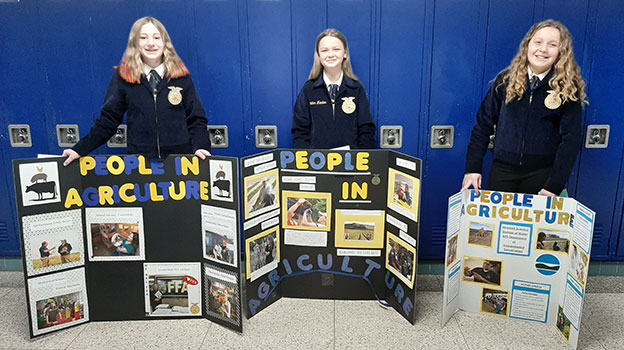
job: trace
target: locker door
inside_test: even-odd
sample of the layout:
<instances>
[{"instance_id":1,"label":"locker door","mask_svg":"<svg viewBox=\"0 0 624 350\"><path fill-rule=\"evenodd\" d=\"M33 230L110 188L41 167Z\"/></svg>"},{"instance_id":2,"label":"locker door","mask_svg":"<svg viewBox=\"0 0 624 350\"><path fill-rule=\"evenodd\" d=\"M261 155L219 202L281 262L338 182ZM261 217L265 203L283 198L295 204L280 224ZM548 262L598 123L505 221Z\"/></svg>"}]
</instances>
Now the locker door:
<instances>
[{"instance_id":1,"label":"locker door","mask_svg":"<svg viewBox=\"0 0 624 350\"><path fill-rule=\"evenodd\" d=\"M39 22L40 10L38 3L28 2L0 3L0 12L2 16L0 23L2 61L0 65L0 95L2 99L0 106L0 118L1 122L0 135L0 157L2 185L0 185L0 256L20 256L20 243L16 214L12 159L35 157L37 153L48 153L47 132L44 126L44 103L45 77L43 69L45 51L39 47L43 28ZM16 148L11 146L8 126L12 124L30 124L32 147Z\"/></svg>"},{"instance_id":2,"label":"locker door","mask_svg":"<svg viewBox=\"0 0 624 350\"><path fill-rule=\"evenodd\" d=\"M432 125L455 125L455 143L452 149L430 149L428 137L424 142L427 146L423 178L421 220L420 254L422 258L431 259L443 258L446 239L446 221L447 197L460 190L463 175L466 149L475 114L480 102L483 73L483 58L487 13L487 2L437 1L434 9L432 44L430 49L431 60L430 95L428 117L428 122L423 132L428 136Z\"/></svg>"},{"instance_id":3,"label":"locker door","mask_svg":"<svg viewBox=\"0 0 624 350\"><path fill-rule=\"evenodd\" d=\"M377 96L371 96L372 100L377 100L377 110L373 112L378 121L378 133L381 126L388 125L399 125L403 126L402 148L397 150L412 155L422 158L422 147L419 147L425 137L426 119L428 98L428 86L423 79L429 79L429 70L425 68L430 64L428 55L423 55L425 45L431 45L430 38L426 39L426 33L430 33L432 6L428 6L425 2L403 1L382 2L381 7L379 25L379 72ZM377 134L378 140L381 135Z\"/></svg>"},{"instance_id":4,"label":"locker door","mask_svg":"<svg viewBox=\"0 0 624 350\"><path fill-rule=\"evenodd\" d=\"M624 70L621 63L621 58L624 53L624 44L621 39L624 35L624 28L621 24L621 19L624 15L624 9L619 1L598 1L595 16L589 20L595 20L595 28L588 33L592 39L588 49L591 55L585 69L584 75L591 78L587 91L590 104L586 109L586 124L609 124L611 132L607 148L583 149L581 153L576 198L597 212L592 249L592 259L597 260L612 259L616 254L619 260L624 257L621 223L623 198L622 183L624 140L622 133L624 122L621 117L624 113L624 108L621 102L622 89L620 83L624 78ZM618 249L618 235L620 239Z\"/></svg>"},{"instance_id":5,"label":"locker door","mask_svg":"<svg viewBox=\"0 0 624 350\"><path fill-rule=\"evenodd\" d=\"M195 84L207 114L209 125L224 125L228 126L229 147L225 149L214 148L213 153L218 155L239 156L244 154L245 140L244 136L248 121L244 116L248 113L248 106L243 98L244 86L242 79L246 79L247 67L241 57L244 46L241 28L245 28L239 18L245 18L238 9L238 0L206 1L195 2L192 16L196 35L193 35L192 56L197 56L197 65L191 72Z\"/></svg>"}]
</instances>

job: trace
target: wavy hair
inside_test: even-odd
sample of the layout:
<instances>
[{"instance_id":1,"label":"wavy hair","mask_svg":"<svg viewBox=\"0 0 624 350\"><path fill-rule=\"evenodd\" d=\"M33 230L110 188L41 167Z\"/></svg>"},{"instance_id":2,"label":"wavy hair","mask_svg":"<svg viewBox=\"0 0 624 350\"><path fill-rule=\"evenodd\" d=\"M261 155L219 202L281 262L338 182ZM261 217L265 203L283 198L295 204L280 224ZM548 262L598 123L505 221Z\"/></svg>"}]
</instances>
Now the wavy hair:
<instances>
[{"instance_id":1,"label":"wavy hair","mask_svg":"<svg viewBox=\"0 0 624 350\"><path fill-rule=\"evenodd\" d=\"M319 44L322 39L327 36L334 37L340 40L344 47L346 55L342 63L342 70L345 75L353 80L358 81L357 77L354 73L351 64L349 51L346 37L339 31L335 29L330 28L322 32L318 37L316 41L313 66L309 75L308 80L316 80L320 76L323 71L323 67L320 61L319 51Z\"/></svg>"},{"instance_id":2,"label":"wavy hair","mask_svg":"<svg viewBox=\"0 0 624 350\"><path fill-rule=\"evenodd\" d=\"M152 23L157 29L161 35L163 43L163 61L165 65L165 76L171 79L178 78L190 74L188 70L175 50L168 33L163 24L158 20L152 17L142 17L134 22L130 32L127 47L123 55L119 70L120 75L126 82L140 84L140 78L144 73L143 69L144 63L142 59L139 47L141 28L148 23Z\"/></svg>"},{"instance_id":3,"label":"wavy hair","mask_svg":"<svg viewBox=\"0 0 624 350\"><path fill-rule=\"evenodd\" d=\"M581 75L581 70L574 58L574 53L572 45L572 38L568 29L561 22L549 19L533 25L523 39L516 55L509 66L502 71L503 77L500 85L507 84L505 103L509 103L514 100L520 100L525 92L528 78L528 44L538 30L548 27L552 27L558 29L560 34L560 42L558 55L551 69L554 69L554 75L549 82L549 86L553 89L556 96L560 96L563 102L572 101L579 101L584 104L588 103L585 91L585 83Z\"/></svg>"}]
</instances>

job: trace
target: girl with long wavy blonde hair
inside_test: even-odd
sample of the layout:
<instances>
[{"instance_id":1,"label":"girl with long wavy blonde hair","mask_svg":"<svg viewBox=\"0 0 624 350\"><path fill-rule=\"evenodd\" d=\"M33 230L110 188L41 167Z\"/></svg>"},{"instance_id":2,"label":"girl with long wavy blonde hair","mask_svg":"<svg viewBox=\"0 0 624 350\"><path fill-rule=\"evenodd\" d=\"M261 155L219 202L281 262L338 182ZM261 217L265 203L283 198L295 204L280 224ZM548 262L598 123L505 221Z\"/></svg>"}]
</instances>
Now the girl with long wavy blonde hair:
<instances>
[{"instance_id":1,"label":"girl with long wavy blonde hair","mask_svg":"<svg viewBox=\"0 0 624 350\"><path fill-rule=\"evenodd\" d=\"M165 73L168 78L173 79L181 77L189 74L188 70L177 53L171 41L169 34L163 24L155 18L151 17L143 17L134 22L129 35L128 44L119 67L120 74L127 82L140 84L140 78L143 74L143 68L144 64L139 47L141 30L145 24L150 23L156 27L162 38L164 46L163 49L163 61L165 65Z\"/></svg>"},{"instance_id":2,"label":"girl with long wavy blonde hair","mask_svg":"<svg viewBox=\"0 0 624 350\"><path fill-rule=\"evenodd\" d=\"M520 43L519 49L509 66L499 73L482 103L477 115L477 121L472 131L466 159L465 175L461 187L462 192L471 187L478 191L481 187L483 159L494 134L494 161L489 178L488 190L515 192L553 196L563 192L581 145L582 123L582 106L588 103L580 67L575 61L570 32L561 22L549 19L533 25Z\"/></svg>"},{"instance_id":3,"label":"girl with long wavy blonde hair","mask_svg":"<svg viewBox=\"0 0 624 350\"><path fill-rule=\"evenodd\" d=\"M505 102L508 103L515 99L518 100L525 94L528 77L527 73L529 64L528 61L528 49L529 43L537 31L543 28L550 27L558 29L560 34L559 53L553 67L555 71L554 75L549 82L549 86L554 90L554 94L559 96L565 101L580 101L583 103L588 103L585 91L585 83L581 75L581 70L575 59L572 44L572 38L568 29L561 22L550 19L533 25L520 44L518 52L510 64L504 71L501 83L506 85L506 97Z\"/></svg>"}]
</instances>

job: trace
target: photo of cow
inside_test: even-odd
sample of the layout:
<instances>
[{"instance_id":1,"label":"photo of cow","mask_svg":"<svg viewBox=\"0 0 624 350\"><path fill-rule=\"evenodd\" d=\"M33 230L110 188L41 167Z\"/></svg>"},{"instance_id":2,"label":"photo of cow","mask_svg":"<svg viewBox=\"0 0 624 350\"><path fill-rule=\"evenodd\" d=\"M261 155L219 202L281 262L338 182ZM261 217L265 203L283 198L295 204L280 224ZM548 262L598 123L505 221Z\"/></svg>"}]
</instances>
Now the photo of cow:
<instances>
[{"instance_id":1,"label":"photo of cow","mask_svg":"<svg viewBox=\"0 0 624 350\"><path fill-rule=\"evenodd\" d=\"M61 200L59 193L60 186L58 172L57 163L48 161L41 163L27 163L19 165L19 173L22 192L22 201L24 206L28 206L60 202Z\"/></svg>"}]
</instances>

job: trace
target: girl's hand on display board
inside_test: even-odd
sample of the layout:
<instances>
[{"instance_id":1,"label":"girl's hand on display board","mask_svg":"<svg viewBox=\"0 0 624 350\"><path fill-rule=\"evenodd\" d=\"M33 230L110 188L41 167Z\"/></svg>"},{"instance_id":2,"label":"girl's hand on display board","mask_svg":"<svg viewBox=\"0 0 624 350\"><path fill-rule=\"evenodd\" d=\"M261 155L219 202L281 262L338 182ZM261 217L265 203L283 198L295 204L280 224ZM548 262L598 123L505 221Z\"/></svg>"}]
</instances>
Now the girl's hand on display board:
<instances>
[{"instance_id":1,"label":"girl's hand on display board","mask_svg":"<svg viewBox=\"0 0 624 350\"><path fill-rule=\"evenodd\" d=\"M65 149L62 154L62 156L64 156L68 157L64 162L63 164L64 166L68 166L73 160L80 158L80 155L75 151L71 149Z\"/></svg>"},{"instance_id":2,"label":"girl's hand on display board","mask_svg":"<svg viewBox=\"0 0 624 350\"><path fill-rule=\"evenodd\" d=\"M197 149L194 154L196 156L203 160L207 159L205 158L212 155L211 154L208 150L202 149Z\"/></svg>"},{"instance_id":3,"label":"girl's hand on display board","mask_svg":"<svg viewBox=\"0 0 624 350\"><path fill-rule=\"evenodd\" d=\"M554 197L557 196L553 193L549 191L542 188L538 193L538 195L546 196L550 197Z\"/></svg>"},{"instance_id":4,"label":"girl's hand on display board","mask_svg":"<svg viewBox=\"0 0 624 350\"><path fill-rule=\"evenodd\" d=\"M467 173L464 177L462 183L462 187L460 191L461 192L462 192L472 186L475 190L478 195L479 191L480 187L481 189L482 175L479 173Z\"/></svg>"}]
</instances>

